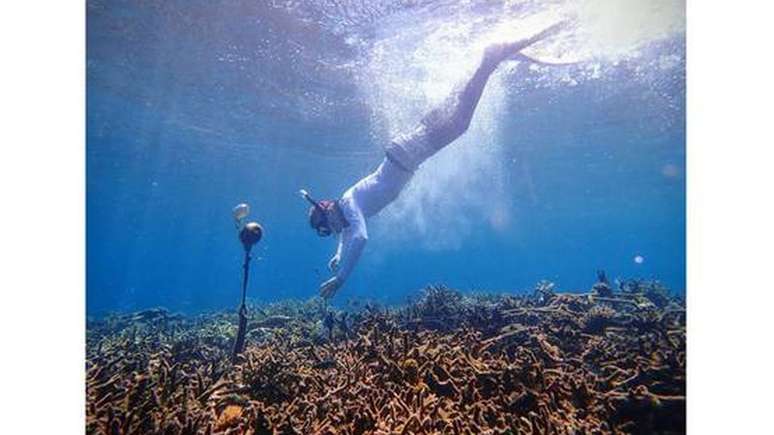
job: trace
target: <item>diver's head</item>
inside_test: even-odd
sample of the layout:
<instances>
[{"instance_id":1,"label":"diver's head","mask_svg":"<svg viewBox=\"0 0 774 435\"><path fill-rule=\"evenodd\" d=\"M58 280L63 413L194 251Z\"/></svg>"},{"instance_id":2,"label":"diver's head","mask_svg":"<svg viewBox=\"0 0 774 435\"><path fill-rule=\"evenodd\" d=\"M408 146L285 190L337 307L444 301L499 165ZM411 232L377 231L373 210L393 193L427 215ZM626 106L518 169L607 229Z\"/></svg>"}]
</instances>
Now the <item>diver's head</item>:
<instances>
[{"instance_id":1,"label":"diver's head","mask_svg":"<svg viewBox=\"0 0 774 435\"><path fill-rule=\"evenodd\" d=\"M315 230L320 237L327 237L334 233L340 232L342 226L337 218L336 202L332 200L323 200L317 201L313 199L307 191L303 189L298 193L312 205L309 209L308 213L310 226Z\"/></svg>"},{"instance_id":2,"label":"diver's head","mask_svg":"<svg viewBox=\"0 0 774 435\"><path fill-rule=\"evenodd\" d=\"M332 221L331 216L335 211L335 201L329 200L321 200L311 207L310 208L308 213L310 226L315 230L320 237L326 237L335 232L338 232Z\"/></svg>"}]
</instances>

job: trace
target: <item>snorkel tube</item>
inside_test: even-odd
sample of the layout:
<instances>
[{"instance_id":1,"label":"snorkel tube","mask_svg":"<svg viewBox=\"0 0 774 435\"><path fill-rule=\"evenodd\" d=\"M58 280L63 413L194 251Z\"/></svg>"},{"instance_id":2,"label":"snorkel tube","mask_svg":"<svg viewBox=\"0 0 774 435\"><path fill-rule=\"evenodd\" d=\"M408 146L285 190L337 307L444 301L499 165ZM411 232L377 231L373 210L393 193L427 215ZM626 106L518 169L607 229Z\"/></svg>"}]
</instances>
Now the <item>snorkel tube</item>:
<instances>
[{"instance_id":1,"label":"snorkel tube","mask_svg":"<svg viewBox=\"0 0 774 435\"><path fill-rule=\"evenodd\" d=\"M256 222L244 222L249 212L249 206L243 203L236 206L233 210L233 215L238 232L238 237L244 248L243 275L241 301L238 311L239 319L238 331L235 340L231 355L232 361L236 361L237 357L244 349L247 321L246 292L249 274L249 262L251 258L250 253L252 247L260 241L262 237L263 231L262 227Z\"/></svg>"},{"instance_id":2,"label":"snorkel tube","mask_svg":"<svg viewBox=\"0 0 774 435\"><path fill-rule=\"evenodd\" d=\"M307 200L310 204L320 211L323 212L325 211L318 201L314 200L308 192L308 191L304 189L299 189L299 193L303 199Z\"/></svg>"}]
</instances>

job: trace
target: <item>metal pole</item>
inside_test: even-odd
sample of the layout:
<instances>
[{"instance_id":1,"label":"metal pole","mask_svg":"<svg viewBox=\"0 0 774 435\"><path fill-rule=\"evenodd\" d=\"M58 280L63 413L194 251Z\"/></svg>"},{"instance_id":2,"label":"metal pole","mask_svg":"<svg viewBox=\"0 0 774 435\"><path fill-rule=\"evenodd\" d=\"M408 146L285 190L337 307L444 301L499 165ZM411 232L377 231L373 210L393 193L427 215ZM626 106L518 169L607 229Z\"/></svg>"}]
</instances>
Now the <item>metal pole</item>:
<instances>
[{"instance_id":1,"label":"metal pole","mask_svg":"<svg viewBox=\"0 0 774 435\"><path fill-rule=\"evenodd\" d=\"M247 321L246 294L246 290L248 282L249 272L249 262L251 258L249 249L245 249L245 253L243 265L243 271L242 294L241 303L239 309L239 323L238 330L231 356L233 362L237 357L244 349Z\"/></svg>"}]
</instances>

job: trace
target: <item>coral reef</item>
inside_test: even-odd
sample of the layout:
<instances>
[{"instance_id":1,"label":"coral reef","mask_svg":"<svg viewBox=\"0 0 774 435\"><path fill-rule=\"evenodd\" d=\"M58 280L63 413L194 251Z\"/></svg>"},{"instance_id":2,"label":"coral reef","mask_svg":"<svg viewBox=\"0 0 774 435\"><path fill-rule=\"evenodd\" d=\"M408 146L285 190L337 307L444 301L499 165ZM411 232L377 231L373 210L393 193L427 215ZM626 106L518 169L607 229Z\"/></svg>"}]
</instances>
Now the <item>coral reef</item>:
<instances>
[{"instance_id":1,"label":"coral reef","mask_svg":"<svg viewBox=\"0 0 774 435\"><path fill-rule=\"evenodd\" d=\"M685 311L682 302L654 283L632 282L613 290L603 275L589 294L555 293L553 283L541 282L532 296L469 296L442 286L426 287L421 297L406 306L388 309L368 304L353 312L334 311L317 298L307 302L286 301L262 307L251 306L246 348L234 363L228 356L236 333L237 313L211 313L188 318L158 309L91 320L87 324L86 381L86 432L90 434L267 434L518 433L681 433L685 431Z\"/></svg>"}]
</instances>

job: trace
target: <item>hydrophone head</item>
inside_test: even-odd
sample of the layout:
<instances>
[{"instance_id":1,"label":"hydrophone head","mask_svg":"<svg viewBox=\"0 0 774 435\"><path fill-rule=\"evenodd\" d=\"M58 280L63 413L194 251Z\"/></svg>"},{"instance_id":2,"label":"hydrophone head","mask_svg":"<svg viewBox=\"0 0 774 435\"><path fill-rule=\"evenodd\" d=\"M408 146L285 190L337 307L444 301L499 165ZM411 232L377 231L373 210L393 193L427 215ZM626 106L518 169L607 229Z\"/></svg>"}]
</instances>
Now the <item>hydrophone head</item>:
<instances>
[{"instance_id":1,"label":"hydrophone head","mask_svg":"<svg viewBox=\"0 0 774 435\"><path fill-rule=\"evenodd\" d=\"M256 222L247 222L239 233L239 238L243 245L246 252L249 252L252 247L261 240L263 231L262 227Z\"/></svg>"}]
</instances>

